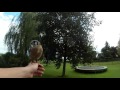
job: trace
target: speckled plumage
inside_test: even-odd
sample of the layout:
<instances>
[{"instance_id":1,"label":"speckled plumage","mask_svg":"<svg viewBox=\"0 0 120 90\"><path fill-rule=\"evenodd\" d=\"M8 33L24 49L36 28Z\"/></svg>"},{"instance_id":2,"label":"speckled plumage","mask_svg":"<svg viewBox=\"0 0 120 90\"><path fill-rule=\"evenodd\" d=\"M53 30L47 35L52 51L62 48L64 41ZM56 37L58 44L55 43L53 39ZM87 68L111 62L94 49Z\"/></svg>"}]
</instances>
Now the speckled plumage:
<instances>
[{"instance_id":1,"label":"speckled plumage","mask_svg":"<svg viewBox=\"0 0 120 90\"><path fill-rule=\"evenodd\" d=\"M42 56L43 50L42 45L36 45L30 49L30 59L33 63L33 61L38 61L38 59Z\"/></svg>"}]
</instances>

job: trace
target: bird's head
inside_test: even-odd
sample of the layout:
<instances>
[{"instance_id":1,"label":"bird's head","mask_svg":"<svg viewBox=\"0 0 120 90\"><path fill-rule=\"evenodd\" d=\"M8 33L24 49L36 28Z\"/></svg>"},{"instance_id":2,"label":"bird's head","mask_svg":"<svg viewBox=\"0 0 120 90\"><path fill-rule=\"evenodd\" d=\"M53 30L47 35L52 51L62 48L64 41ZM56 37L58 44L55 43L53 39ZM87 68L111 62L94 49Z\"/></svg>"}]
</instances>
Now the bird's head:
<instances>
[{"instance_id":1,"label":"bird's head","mask_svg":"<svg viewBox=\"0 0 120 90\"><path fill-rule=\"evenodd\" d=\"M30 42L30 46L31 48L38 45L42 45L41 44L38 40L33 40Z\"/></svg>"}]
</instances>

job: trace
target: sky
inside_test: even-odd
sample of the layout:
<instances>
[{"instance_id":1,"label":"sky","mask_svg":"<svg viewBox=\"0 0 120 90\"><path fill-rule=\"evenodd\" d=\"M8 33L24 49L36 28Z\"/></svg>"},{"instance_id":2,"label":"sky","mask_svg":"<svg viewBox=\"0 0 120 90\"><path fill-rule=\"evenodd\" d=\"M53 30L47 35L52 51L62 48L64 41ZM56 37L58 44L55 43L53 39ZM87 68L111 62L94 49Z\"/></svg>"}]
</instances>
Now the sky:
<instances>
[{"instance_id":1,"label":"sky","mask_svg":"<svg viewBox=\"0 0 120 90\"><path fill-rule=\"evenodd\" d=\"M4 38L5 34L9 31L9 27L12 19L15 15L16 17L21 13L19 12L0 12L0 53L6 53L7 51L7 47L4 43Z\"/></svg>"},{"instance_id":2,"label":"sky","mask_svg":"<svg viewBox=\"0 0 120 90\"><path fill-rule=\"evenodd\" d=\"M118 45L118 41L120 37L120 12L97 12L95 16L97 20L102 20L102 24L99 26L94 27L93 32L94 30L94 46L96 47L96 51L100 52L101 51L101 47L102 49L105 45L105 43L107 40L111 47L112 46L116 46Z\"/></svg>"},{"instance_id":3,"label":"sky","mask_svg":"<svg viewBox=\"0 0 120 90\"><path fill-rule=\"evenodd\" d=\"M118 41L120 37L120 12L96 12L95 16L97 20L102 20L102 24L100 26L96 26L93 28L94 40L94 47L96 47L96 51L100 52L101 51L101 47L102 49L105 45L105 43L107 40L111 47L112 46L117 46ZM6 33L7 33L9 29L10 23L13 17L16 16L16 17L21 13L19 12L0 12L0 53L6 53L7 51L7 47L4 43L4 37Z\"/></svg>"}]
</instances>

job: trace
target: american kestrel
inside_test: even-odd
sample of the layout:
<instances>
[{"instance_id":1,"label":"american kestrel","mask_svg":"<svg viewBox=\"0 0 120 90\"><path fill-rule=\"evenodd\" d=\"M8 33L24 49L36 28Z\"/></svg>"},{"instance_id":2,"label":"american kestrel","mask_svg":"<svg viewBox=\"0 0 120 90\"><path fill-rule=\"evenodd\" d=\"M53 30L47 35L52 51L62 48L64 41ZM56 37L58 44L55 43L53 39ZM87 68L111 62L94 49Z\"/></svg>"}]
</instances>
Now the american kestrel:
<instances>
[{"instance_id":1,"label":"american kestrel","mask_svg":"<svg viewBox=\"0 0 120 90\"><path fill-rule=\"evenodd\" d=\"M41 56L42 56L43 50L42 46L39 41L35 40L34 39L31 43L30 54L30 59L32 62L36 61L36 63Z\"/></svg>"}]
</instances>

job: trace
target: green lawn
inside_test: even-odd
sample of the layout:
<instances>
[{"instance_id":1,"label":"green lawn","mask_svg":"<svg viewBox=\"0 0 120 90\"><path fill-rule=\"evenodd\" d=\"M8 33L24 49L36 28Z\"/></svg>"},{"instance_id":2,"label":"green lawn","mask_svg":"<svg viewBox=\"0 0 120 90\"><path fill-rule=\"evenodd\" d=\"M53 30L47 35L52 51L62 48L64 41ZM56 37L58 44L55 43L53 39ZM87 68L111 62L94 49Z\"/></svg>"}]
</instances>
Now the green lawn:
<instances>
[{"instance_id":1,"label":"green lawn","mask_svg":"<svg viewBox=\"0 0 120 90\"><path fill-rule=\"evenodd\" d=\"M108 68L107 72L92 74L87 74L75 72L72 68L71 70L71 65L68 63L67 62L66 69L66 74L65 78L120 78L120 61L114 61L112 62L105 62L93 63L93 65L96 65L107 66ZM45 70L45 71L42 77L39 78L62 78L60 77L62 73L62 65L60 69L56 69L54 64L51 64L47 66L45 65L44 64Z\"/></svg>"}]
</instances>

